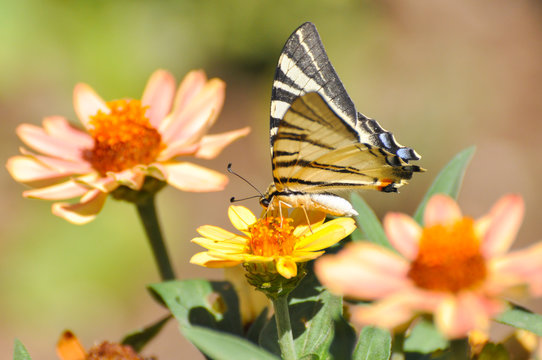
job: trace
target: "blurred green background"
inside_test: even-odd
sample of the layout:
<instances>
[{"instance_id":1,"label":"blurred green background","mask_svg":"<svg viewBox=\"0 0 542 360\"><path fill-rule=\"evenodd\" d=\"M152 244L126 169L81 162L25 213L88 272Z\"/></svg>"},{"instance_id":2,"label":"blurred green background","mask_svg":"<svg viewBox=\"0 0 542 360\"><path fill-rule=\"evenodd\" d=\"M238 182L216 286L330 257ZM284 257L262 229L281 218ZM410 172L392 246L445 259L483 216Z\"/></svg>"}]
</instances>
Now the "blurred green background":
<instances>
[{"instance_id":1,"label":"blurred green background","mask_svg":"<svg viewBox=\"0 0 542 360\"><path fill-rule=\"evenodd\" d=\"M190 69L203 68L210 77L220 77L228 83L225 107L212 133L251 125L253 133L225 150L216 160L199 163L224 172L228 162L263 191L271 180L268 141L269 98L274 71L282 45L295 28L308 19L316 24L331 60L360 112L375 118L403 144L414 147L423 157L421 163L429 172L417 176L398 194L365 193L365 197L380 215L391 210L412 213L436 173L457 151L474 144L477 148L459 199L464 211L477 217L485 213L497 198L508 192L519 192L526 198L527 214L515 248L541 239L540 219L542 197L538 182L542 175L542 9L539 1L529 0L420 0L382 1L322 0L273 1L213 0L188 1L96 0L92 1L24 0L0 2L0 108L2 112L0 148L3 162L17 153L21 143L13 132L19 123L40 124L43 116L62 115L77 122L71 101L73 86L78 82L88 83L107 100L126 97L139 98L150 74L159 67L169 70L180 80ZM21 339L35 359L56 360L54 348L60 333L67 327L75 332L86 347L104 339L119 340L124 334L159 318L165 311L153 302L144 287L159 280L133 206L109 200L95 222L79 227L51 215L49 202L21 198L23 187L12 180L4 168L0 180L2 195L0 225L0 359L11 359L13 338ZM254 194L248 186L234 177L225 192L205 194L184 193L167 187L157 199L165 236L179 277L222 277L221 271L198 268L187 261L200 248L189 243L199 225L212 224L230 228L226 214L230 197ZM162 358L204 359L194 348L181 338L173 322L144 352ZM256 200L245 204L259 212ZM526 304L541 311L539 301Z\"/></svg>"}]
</instances>

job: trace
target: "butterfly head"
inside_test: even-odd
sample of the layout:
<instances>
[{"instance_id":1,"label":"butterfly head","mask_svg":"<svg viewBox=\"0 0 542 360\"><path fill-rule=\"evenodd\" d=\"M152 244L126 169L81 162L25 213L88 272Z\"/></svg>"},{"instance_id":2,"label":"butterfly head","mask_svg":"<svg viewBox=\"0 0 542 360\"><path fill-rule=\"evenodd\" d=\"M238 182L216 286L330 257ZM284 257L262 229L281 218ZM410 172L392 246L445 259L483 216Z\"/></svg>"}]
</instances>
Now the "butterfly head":
<instances>
[{"instance_id":1,"label":"butterfly head","mask_svg":"<svg viewBox=\"0 0 542 360\"><path fill-rule=\"evenodd\" d=\"M274 183L270 184L265 193L261 196L259 201L262 206L267 209L271 203L273 198L276 194L277 190Z\"/></svg>"}]
</instances>

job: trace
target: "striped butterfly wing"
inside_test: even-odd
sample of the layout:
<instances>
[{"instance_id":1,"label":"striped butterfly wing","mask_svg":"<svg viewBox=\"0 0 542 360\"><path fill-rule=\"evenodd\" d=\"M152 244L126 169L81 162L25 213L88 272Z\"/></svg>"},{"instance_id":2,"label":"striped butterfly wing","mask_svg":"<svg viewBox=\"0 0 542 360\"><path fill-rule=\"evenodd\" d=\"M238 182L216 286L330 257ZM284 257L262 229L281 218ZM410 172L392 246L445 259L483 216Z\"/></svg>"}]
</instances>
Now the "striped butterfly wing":
<instances>
[{"instance_id":1,"label":"striped butterfly wing","mask_svg":"<svg viewBox=\"0 0 542 360\"><path fill-rule=\"evenodd\" d=\"M281 123L286 113L296 98L311 92L317 92L336 115L357 134L357 141L381 148L400 157L405 161L421 159L419 155L412 149L402 146L396 142L392 134L383 129L375 120L366 117L358 112L329 60L314 24L307 22L300 26L288 39L281 53L275 75L271 99L270 130L271 156L274 157L274 144Z\"/></svg>"},{"instance_id":2,"label":"striped butterfly wing","mask_svg":"<svg viewBox=\"0 0 542 360\"><path fill-rule=\"evenodd\" d=\"M363 187L388 192L394 191L412 177L412 173L421 170L418 166L410 165L396 154L367 143L361 143L357 131L335 113L319 93L307 93L294 101L280 122L273 147L274 155L272 161L274 180L277 190L307 193L339 192L343 190Z\"/></svg>"},{"instance_id":3,"label":"striped butterfly wing","mask_svg":"<svg viewBox=\"0 0 542 360\"><path fill-rule=\"evenodd\" d=\"M270 123L270 140L274 182L264 196L262 204L271 203L274 196L280 197L280 201L307 207L322 206L337 213L350 213L349 205L330 195L347 189L368 188L388 192L394 191L412 177L413 172L424 171L420 167L407 164L411 160L417 160L421 157L412 149L398 144L391 133L382 128L376 121L365 116L358 112L328 58L315 26L308 22L299 27L288 39L280 56L272 89Z\"/></svg>"}]
</instances>

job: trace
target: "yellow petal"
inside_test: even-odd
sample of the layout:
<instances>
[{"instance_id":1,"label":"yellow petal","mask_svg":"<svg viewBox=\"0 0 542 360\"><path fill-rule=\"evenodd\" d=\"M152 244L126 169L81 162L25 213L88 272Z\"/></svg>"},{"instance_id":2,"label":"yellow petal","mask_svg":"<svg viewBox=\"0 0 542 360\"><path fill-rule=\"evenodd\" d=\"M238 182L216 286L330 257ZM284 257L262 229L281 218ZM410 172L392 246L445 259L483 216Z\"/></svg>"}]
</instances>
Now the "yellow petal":
<instances>
[{"instance_id":1,"label":"yellow petal","mask_svg":"<svg viewBox=\"0 0 542 360\"><path fill-rule=\"evenodd\" d=\"M228 241L233 243L237 243L244 244L246 241L246 239L240 239L240 236L218 227L210 225L203 225L198 228L197 231L202 236L212 240L223 241Z\"/></svg>"},{"instance_id":2,"label":"yellow petal","mask_svg":"<svg viewBox=\"0 0 542 360\"><path fill-rule=\"evenodd\" d=\"M297 267L296 262L289 258L284 257L280 257L276 262L276 266L277 272L283 276L285 278L289 279L296 276L297 274Z\"/></svg>"},{"instance_id":3,"label":"yellow petal","mask_svg":"<svg viewBox=\"0 0 542 360\"><path fill-rule=\"evenodd\" d=\"M210 255L208 252L201 252L191 256L190 263L210 268L218 268L234 266L240 264L240 261L235 261L223 259L220 259Z\"/></svg>"},{"instance_id":4,"label":"yellow petal","mask_svg":"<svg viewBox=\"0 0 542 360\"><path fill-rule=\"evenodd\" d=\"M255 223L257 220L256 216L247 208L243 206L239 206L231 205L228 210L228 215L231 222L235 228L239 230L244 232L248 231L248 227Z\"/></svg>"},{"instance_id":5,"label":"yellow petal","mask_svg":"<svg viewBox=\"0 0 542 360\"><path fill-rule=\"evenodd\" d=\"M239 253L243 252L245 248L244 243L245 238L238 237L237 241L229 242L231 241L219 241L206 238L202 237L196 237L191 240L192 242L197 244L207 249L212 250L219 252L230 253Z\"/></svg>"},{"instance_id":6,"label":"yellow petal","mask_svg":"<svg viewBox=\"0 0 542 360\"><path fill-rule=\"evenodd\" d=\"M338 242L353 232L356 228L355 221L350 218L338 218L323 224L317 228L312 230L315 232L299 240L296 249L306 251L316 251L324 249Z\"/></svg>"}]
</instances>

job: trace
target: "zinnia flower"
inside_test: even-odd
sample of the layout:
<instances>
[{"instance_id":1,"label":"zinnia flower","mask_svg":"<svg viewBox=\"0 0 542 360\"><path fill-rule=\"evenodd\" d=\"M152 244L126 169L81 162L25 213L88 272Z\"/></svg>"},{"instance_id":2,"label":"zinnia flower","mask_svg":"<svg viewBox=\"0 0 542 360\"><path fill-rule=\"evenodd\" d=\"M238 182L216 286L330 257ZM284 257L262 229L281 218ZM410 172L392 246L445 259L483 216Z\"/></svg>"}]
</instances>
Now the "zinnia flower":
<instances>
[{"instance_id":1,"label":"zinnia flower","mask_svg":"<svg viewBox=\"0 0 542 360\"><path fill-rule=\"evenodd\" d=\"M60 360L133 360L146 360L141 357L129 346L105 341L98 345L93 346L87 353L76 336L70 331L65 331L61 336L57 346L57 353Z\"/></svg>"},{"instance_id":2,"label":"zinnia flower","mask_svg":"<svg viewBox=\"0 0 542 360\"><path fill-rule=\"evenodd\" d=\"M275 272L287 279L295 277L298 271L296 263L303 263L321 256L326 248L336 243L354 231L356 223L350 218L340 218L324 223L325 213L309 211L306 216L302 208L295 208L289 218L271 217L264 217L259 219L248 209L242 206L231 205L228 210L229 218L235 228L244 234L238 235L214 226L208 225L201 226L197 230L202 237L195 237L192 241L208 249L209 251L196 253L189 262L207 267L227 267L242 264L267 264L270 272ZM310 228L306 220L308 215L310 223Z\"/></svg>"},{"instance_id":3,"label":"zinnia flower","mask_svg":"<svg viewBox=\"0 0 542 360\"><path fill-rule=\"evenodd\" d=\"M22 193L26 197L51 200L63 200L80 197L79 203L54 203L52 209L53 213L73 223L82 224L93 220L102 207L108 194L122 185L139 192L147 177L152 177L185 191L222 191L228 180L223 174L188 162L174 159L180 156L192 156L205 159L215 158L226 145L249 133L249 128L213 135L205 135L215 121L223 105L225 94L225 82L215 78L207 81L205 73L200 70L188 73L175 94L175 79L168 71L158 70L149 79L141 100L125 99L106 102L86 84L77 84L74 90L74 104L75 110L86 131L82 131L69 124L65 118L58 116L47 117L43 121L43 127L27 124L20 125L16 131L23 142L38 153L21 149L22 155L8 159L7 168L14 179L35 188Z\"/></svg>"},{"instance_id":4,"label":"zinnia flower","mask_svg":"<svg viewBox=\"0 0 542 360\"><path fill-rule=\"evenodd\" d=\"M511 195L505 196L498 201L487 215L476 221L463 216L456 202L448 196L438 194L432 197L425 208L423 228L407 215L392 212L384 218L384 228L391 243L400 255L371 243L355 243L348 246L336 255L323 257L316 262L315 270L322 283L332 291L350 297L376 301L370 305L356 307L353 311L353 321L363 324L371 324L392 329L406 323L419 313L433 314L437 327L449 338L465 337L471 330L487 331L491 318L506 308L505 296L516 295L519 289L526 290L530 296L542 296L542 242L527 249L507 254L523 218L524 204L521 196Z\"/></svg>"}]
</instances>

